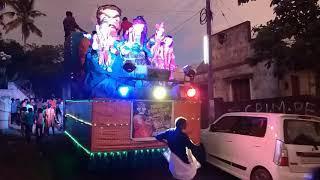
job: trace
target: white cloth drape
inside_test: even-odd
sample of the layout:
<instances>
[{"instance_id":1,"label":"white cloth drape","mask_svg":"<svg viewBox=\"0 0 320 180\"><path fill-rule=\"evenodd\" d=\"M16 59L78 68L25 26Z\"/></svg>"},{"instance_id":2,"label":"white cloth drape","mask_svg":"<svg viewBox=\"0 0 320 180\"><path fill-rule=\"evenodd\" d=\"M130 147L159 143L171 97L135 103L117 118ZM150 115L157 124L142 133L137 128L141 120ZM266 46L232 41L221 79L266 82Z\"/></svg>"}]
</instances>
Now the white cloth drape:
<instances>
[{"instance_id":1,"label":"white cloth drape","mask_svg":"<svg viewBox=\"0 0 320 180\"><path fill-rule=\"evenodd\" d=\"M180 180L192 180L195 176L197 172L197 169L201 167L200 163L199 163L193 155L190 149L186 149L186 150L190 164L187 164L183 162L180 158L169 150L163 153L165 157L169 163L169 169L174 178Z\"/></svg>"}]
</instances>

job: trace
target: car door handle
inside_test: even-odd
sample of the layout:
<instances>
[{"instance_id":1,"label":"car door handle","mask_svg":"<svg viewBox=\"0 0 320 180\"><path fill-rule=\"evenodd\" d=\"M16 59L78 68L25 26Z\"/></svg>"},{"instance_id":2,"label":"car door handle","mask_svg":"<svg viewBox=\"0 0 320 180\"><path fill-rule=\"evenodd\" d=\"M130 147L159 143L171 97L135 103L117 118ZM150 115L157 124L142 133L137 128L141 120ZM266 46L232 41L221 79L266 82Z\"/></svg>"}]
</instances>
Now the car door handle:
<instances>
[{"instance_id":1,"label":"car door handle","mask_svg":"<svg viewBox=\"0 0 320 180\"><path fill-rule=\"evenodd\" d=\"M229 140L227 141L225 141L230 143L234 141Z\"/></svg>"}]
</instances>

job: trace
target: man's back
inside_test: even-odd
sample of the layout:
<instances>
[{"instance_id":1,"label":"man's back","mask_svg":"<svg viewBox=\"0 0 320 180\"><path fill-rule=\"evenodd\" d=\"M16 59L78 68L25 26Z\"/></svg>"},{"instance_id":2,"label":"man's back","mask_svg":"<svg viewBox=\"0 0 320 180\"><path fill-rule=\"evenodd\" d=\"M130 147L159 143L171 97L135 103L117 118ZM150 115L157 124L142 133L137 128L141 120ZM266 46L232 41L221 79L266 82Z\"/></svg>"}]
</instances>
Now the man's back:
<instances>
[{"instance_id":1,"label":"man's back","mask_svg":"<svg viewBox=\"0 0 320 180\"><path fill-rule=\"evenodd\" d=\"M32 127L34 120L34 113L32 112L30 112L26 114L26 124L30 126L31 125Z\"/></svg>"},{"instance_id":2,"label":"man's back","mask_svg":"<svg viewBox=\"0 0 320 180\"><path fill-rule=\"evenodd\" d=\"M50 108L49 108L45 111L47 120L50 124L51 121L52 123L55 117L55 111L52 107Z\"/></svg>"},{"instance_id":3,"label":"man's back","mask_svg":"<svg viewBox=\"0 0 320 180\"><path fill-rule=\"evenodd\" d=\"M159 135L156 138L159 140L163 140L163 139L167 140L170 150L175 154L184 162L188 164L189 164L188 157L186 153L186 148L188 148L192 150L195 146L190 140L188 136L179 129L170 129Z\"/></svg>"}]
</instances>

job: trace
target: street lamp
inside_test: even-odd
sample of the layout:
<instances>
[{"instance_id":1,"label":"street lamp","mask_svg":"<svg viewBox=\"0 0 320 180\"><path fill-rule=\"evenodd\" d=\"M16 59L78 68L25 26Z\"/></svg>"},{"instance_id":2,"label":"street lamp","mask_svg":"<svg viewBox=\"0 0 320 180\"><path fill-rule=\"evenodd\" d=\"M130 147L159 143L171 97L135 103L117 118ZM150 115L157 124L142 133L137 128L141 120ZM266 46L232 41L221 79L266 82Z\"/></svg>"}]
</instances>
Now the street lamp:
<instances>
[{"instance_id":1,"label":"street lamp","mask_svg":"<svg viewBox=\"0 0 320 180\"><path fill-rule=\"evenodd\" d=\"M209 64L209 42L208 35L205 35L203 38L203 52L204 64Z\"/></svg>"}]
</instances>

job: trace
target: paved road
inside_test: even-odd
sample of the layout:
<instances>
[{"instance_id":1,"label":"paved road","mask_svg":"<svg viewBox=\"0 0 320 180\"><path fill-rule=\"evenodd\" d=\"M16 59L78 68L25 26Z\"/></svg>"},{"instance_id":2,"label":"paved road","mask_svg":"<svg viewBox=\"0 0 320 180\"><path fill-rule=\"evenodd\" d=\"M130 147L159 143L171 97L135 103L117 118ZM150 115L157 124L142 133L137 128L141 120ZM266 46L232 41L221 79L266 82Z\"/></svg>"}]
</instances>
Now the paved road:
<instances>
[{"instance_id":1,"label":"paved road","mask_svg":"<svg viewBox=\"0 0 320 180\"><path fill-rule=\"evenodd\" d=\"M159 167L145 167L125 169L123 168L114 168L111 170L107 168L103 170L94 171L88 171L86 160L81 156L77 155L77 150L69 140L61 134L46 138L44 140L41 144L31 143L33 144L26 144L20 136L10 133L10 135L5 135L0 133L0 167L1 171L0 176L0 180L72 180L114 180L112 179L121 180L169 180L173 179L168 171L166 162L161 160L155 163L163 164ZM199 171L195 179L204 180L233 180L237 179L206 163Z\"/></svg>"}]
</instances>

